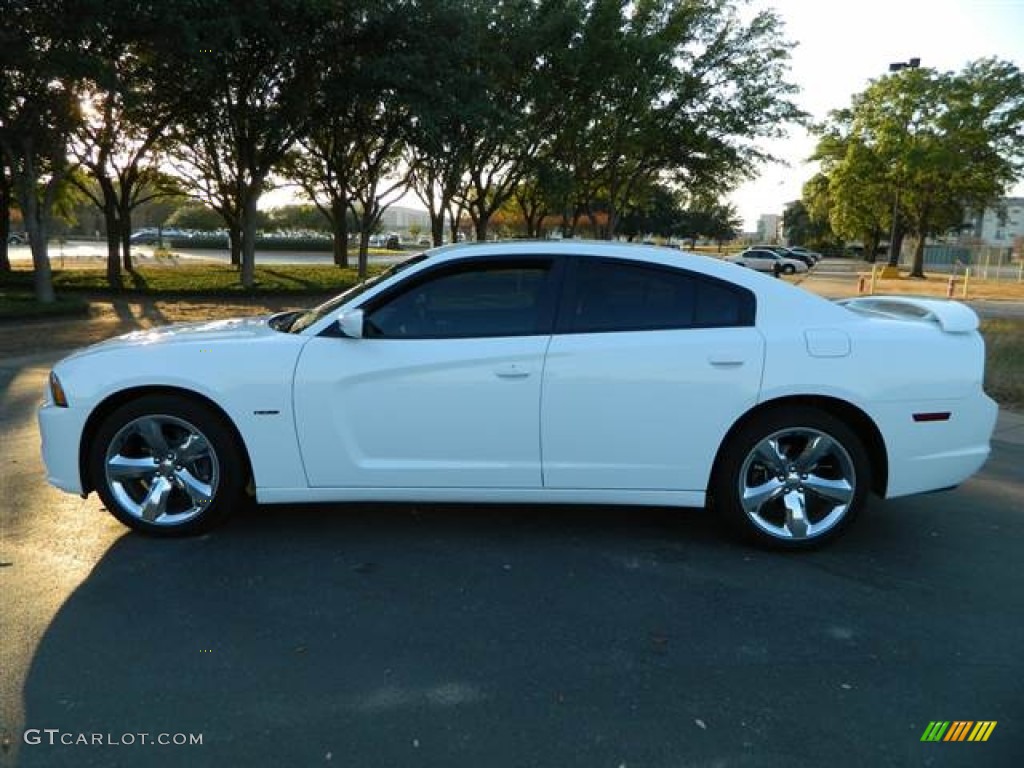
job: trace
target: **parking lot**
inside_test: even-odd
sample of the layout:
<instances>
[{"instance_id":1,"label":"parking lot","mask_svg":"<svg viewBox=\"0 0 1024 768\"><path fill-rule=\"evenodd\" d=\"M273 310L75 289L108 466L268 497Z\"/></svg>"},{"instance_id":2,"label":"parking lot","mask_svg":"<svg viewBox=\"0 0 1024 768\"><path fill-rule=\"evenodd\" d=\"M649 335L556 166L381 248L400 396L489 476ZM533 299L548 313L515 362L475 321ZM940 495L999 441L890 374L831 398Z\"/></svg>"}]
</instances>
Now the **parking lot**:
<instances>
[{"instance_id":1,"label":"parking lot","mask_svg":"<svg viewBox=\"0 0 1024 768\"><path fill-rule=\"evenodd\" d=\"M157 541L127 534L97 502L61 494L44 483L33 414L56 351L0 359L0 486L2 625L0 761L27 766L183 765L528 766L1019 765L1024 749L1024 571L1024 418L1004 415L987 468L957 491L875 504L844 539L822 552L793 557L743 548L725 539L701 510L572 507L355 505L257 508L239 515L213 534L189 540ZM930 721L997 721L986 743L921 743ZM151 744L159 735L198 735L203 744Z\"/></svg>"}]
</instances>

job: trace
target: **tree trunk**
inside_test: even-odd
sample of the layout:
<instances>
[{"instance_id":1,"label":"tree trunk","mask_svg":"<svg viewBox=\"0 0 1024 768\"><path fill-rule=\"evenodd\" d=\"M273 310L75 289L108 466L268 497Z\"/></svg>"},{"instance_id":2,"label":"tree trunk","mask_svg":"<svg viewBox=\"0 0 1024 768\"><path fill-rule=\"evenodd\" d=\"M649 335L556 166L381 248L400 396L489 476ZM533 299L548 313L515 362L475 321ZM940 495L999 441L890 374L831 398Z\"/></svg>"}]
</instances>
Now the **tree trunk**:
<instances>
[{"instance_id":1,"label":"tree trunk","mask_svg":"<svg viewBox=\"0 0 1024 768\"><path fill-rule=\"evenodd\" d=\"M51 209L57 186L64 176L55 172L42 190L42 202L40 198L40 183L35 164L35 157L30 138L24 137L21 146L21 173L15 177L12 172L12 183L22 215L26 232L29 238L33 264L33 281L36 300L42 303L53 303L55 299L48 253L48 234Z\"/></svg>"},{"instance_id":2,"label":"tree trunk","mask_svg":"<svg viewBox=\"0 0 1024 768\"><path fill-rule=\"evenodd\" d=\"M106 229L107 249L107 264L106 268L107 282L112 289L119 290L123 287L120 258L119 228L117 218L117 210L105 205L103 212Z\"/></svg>"},{"instance_id":3,"label":"tree trunk","mask_svg":"<svg viewBox=\"0 0 1024 768\"><path fill-rule=\"evenodd\" d=\"M365 278L368 272L368 249L369 245L370 231L368 227L360 226L360 233L358 259L358 277Z\"/></svg>"},{"instance_id":4,"label":"tree trunk","mask_svg":"<svg viewBox=\"0 0 1024 768\"><path fill-rule=\"evenodd\" d=\"M257 206L259 197L259 185L254 183L245 196L243 214L241 244L241 284L247 291L254 286L255 278L255 249Z\"/></svg>"},{"instance_id":5,"label":"tree trunk","mask_svg":"<svg viewBox=\"0 0 1024 768\"><path fill-rule=\"evenodd\" d=\"M617 207L610 205L609 207L607 223L604 228L602 234L602 239L607 240L612 240L616 234L619 226L620 216Z\"/></svg>"},{"instance_id":6,"label":"tree trunk","mask_svg":"<svg viewBox=\"0 0 1024 768\"><path fill-rule=\"evenodd\" d=\"M230 259L231 266L239 267L241 263L241 245L242 235L240 225L236 222L228 224Z\"/></svg>"},{"instance_id":7,"label":"tree trunk","mask_svg":"<svg viewBox=\"0 0 1024 768\"><path fill-rule=\"evenodd\" d=\"M130 273L134 271L134 267L131 252L131 208L125 199L119 202L119 214L120 242L123 259L123 266L124 270Z\"/></svg>"},{"instance_id":8,"label":"tree trunk","mask_svg":"<svg viewBox=\"0 0 1024 768\"><path fill-rule=\"evenodd\" d=\"M879 238L874 234L869 234L863 237L864 257L867 262L871 264L875 264L877 260L877 256L876 252L879 244Z\"/></svg>"},{"instance_id":9,"label":"tree trunk","mask_svg":"<svg viewBox=\"0 0 1024 768\"><path fill-rule=\"evenodd\" d=\"M37 180L32 174L30 178L23 181L25 188L20 191L20 204L27 233L29 238L33 264L33 283L36 300L42 303L52 303L56 300L52 282L52 274L48 254L48 211L41 210L36 190Z\"/></svg>"},{"instance_id":10,"label":"tree trunk","mask_svg":"<svg viewBox=\"0 0 1024 768\"><path fill-rule=\"evenodd\" d=\"M449 206L447 210L449 218L450 242L454 244L459 242L460 227L463 215L466 209L463 205L450 198Z\"/></svg>"},{"instance_id":11,"label":"tree trunk","mask_svg":"<svg viewBox=\"0 0 1024 768\"><path fill-rule=\"evenodd\" d=\"M915 246L912 267L909 277L918 278L924 278L925 276L923 269L924 257L924 251L926 238L920 235Z\"/></svg>"},{"instance_id":12,"label":"tree trunk","mask_svg":"<svg viewBox=\"0 0 1024 768\"><path fill-rule=\"evenodd\" d=\"M905 234L905 226L902 220L898 218L896 224L894 236L890 245L890 251L888 263L890 267L898 267L902 248L902 244Z\"/></svg>"},{"instance_id":13,"label":"tree trunk","mask_svg":"<svg viewBox=\"0 0 1024 768\"><path fill-rule=\"evenodd\" d=\"M31 248L34 274L33 279L35 298L41 303L47 304L55 302L55 295L52 280L52 274L48 254L45 230L37 228L36 237L32 237L30 228Z\"/></svg>"},{"instance_id":14,"label":"tree trunk","mask_svg":"<svg viewBox=\"0 0 1024 768\"><path fill-rule=\"evenodd\" d=\"M333 252L335 265L342 268L349 268L348 239L348 201L343 197L337 197L331 201L332 222L334 235Z\"/></svg>"},{"instance_id":15,"label":"tree trunk","mask_svg":"<svg viewBox=\"0 0 1024 768\"><path fill-rule=\"evenodd\" d=\"M487 238L489 222L489 218L481 214L474 218L475 237L477 242L486 242Z\"/></svg>"},{"instance_id":16,"label":"tree trunk","mask_svg":"<svg viewBox=\"0 0 1024 768\"><path fill-rule=\"evenodd\" d=\"M133 272L134 268L131 253L131 240L130 211L122 210L121 220L121 245L123 256L123 266L126 271Z\"/></svg>"},{"instance_id":17,"label":"tree trunk","mask_svg":"<svg viewBox=\"0 0 1024 768\"><path fill-rule=\"evenodd\" d=\"M0 272L11 272L11 266L8 251L8 239L10 235L10 223L9 219L12 200L12 191L2 164L0 164Z\"/></svg>"},{"instance_id":18,"label":"tree trunk","mask_svg":"<svg viewBox=\"0 0 1024 768\"><path fill-rule=\"evenodd\" d=\"M435 215L432 211L430 215L431 229L431 239L434 246L438 247L443 244L444 234L444 217L443 212Z\"/></svg>"}]
</instances>

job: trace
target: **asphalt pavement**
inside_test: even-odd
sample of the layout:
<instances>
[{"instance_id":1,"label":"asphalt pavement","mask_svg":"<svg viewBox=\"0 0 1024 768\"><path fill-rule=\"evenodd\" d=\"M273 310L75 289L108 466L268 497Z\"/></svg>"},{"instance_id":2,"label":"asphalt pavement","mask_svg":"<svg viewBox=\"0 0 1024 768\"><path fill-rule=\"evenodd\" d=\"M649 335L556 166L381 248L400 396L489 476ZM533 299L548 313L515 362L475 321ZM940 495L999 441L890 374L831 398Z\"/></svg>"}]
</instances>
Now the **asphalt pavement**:
<instances>
[{"instance_id":1,"label":"asphalt pavement","mask_svg":"<svg viewBox=\"0 0 1024 768\"><path fill-rule=\"evenodd\" d=\"M795 556L746 549L727 540L703 511L606 507L347 505L263 507L241 511L223 528L199 538L161 542L128 533L91 498L62 495L44 483L34 414L54 352L0 360L0 763L25 766L516 766L1019 766L1024 752L1024 569L1024 416L1002 413L992 455L983 471L956 491L874 504L844 538L821 552ZM923 743L920 738L932 721L996 721L986 743Z\"/></svg>"}]
</instances>

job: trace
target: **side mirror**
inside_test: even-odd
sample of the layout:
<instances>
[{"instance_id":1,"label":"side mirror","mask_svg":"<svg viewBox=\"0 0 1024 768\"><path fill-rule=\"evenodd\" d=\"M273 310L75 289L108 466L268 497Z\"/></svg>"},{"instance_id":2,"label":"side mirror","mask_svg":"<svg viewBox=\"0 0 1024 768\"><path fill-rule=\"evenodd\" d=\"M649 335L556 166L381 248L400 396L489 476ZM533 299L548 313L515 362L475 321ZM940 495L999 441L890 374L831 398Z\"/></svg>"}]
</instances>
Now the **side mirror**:
<instances>
[{"instance_id":1,"label":"side mirror","mask_svg":"<svg viewBox=\"0 0 1024 768\"><path fill-rule=\"evenodd\" d=\"M343 313L338 320L338 326L342 334L346 337L354 339L358 339L363 338L364 324L364 313L362 309L354 309Z\"/></svg>"}]
</instances>

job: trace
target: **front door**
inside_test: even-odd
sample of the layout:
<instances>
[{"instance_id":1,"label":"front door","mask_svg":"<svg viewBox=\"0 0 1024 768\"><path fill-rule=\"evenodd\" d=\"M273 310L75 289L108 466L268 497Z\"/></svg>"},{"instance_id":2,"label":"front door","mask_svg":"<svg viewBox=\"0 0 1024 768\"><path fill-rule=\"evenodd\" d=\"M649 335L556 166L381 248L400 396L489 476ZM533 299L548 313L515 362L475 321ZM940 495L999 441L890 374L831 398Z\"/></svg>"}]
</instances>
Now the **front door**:
<instances>
[{"instance_id":1,"label":"front door","mask_svg":"<svg viewBox=\"0 0 1024 768\"><path fill-rule=\"evenodd\" d=\"M543 360L550 337L554 259L496 259L492 257L440 266L413 276L382 297L375 297L365 304L364 339L318 336L305 346L296 371L294 393L297 428L308 480L313 487L474 487L517 488L541 486L539 415Z\"/></svg>"}]
</instances>

